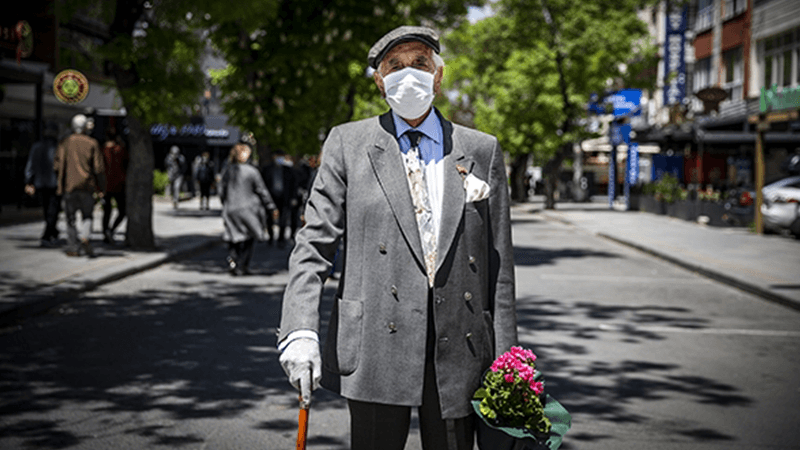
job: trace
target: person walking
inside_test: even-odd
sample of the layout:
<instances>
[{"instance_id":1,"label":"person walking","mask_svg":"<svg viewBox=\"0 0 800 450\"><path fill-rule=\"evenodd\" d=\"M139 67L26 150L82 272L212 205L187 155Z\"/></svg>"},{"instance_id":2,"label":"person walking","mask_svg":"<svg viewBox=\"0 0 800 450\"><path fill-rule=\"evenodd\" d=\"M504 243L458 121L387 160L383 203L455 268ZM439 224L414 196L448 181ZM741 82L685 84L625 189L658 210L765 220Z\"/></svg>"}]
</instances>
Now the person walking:
<instances>
[{"instance_id":1,"label":"person walking","mask_svg":"<svg viewBox=\"0 0 800 450\"><path fill-rule=\"evenodd\" d=\"M40 241L41 247L52 247L58 243L58 236L57 223L60 210L61 197L57 193L57 179L53 164L56 155L58 144L58 126L56 122L47 121L43 139L35 143L31 148L25 168L25 180L26 184L24 190L27 195L38 195L42 205L45 224L45 229Z\"/></svg>"},{"instance_id":2,"label":"person walking","mask_svg":"<svg viewBox=\"0 0 800 450\"><path fill-rule=\"evenodd\" d=\"M126 176L129 159L127 150L114 127L110 127L107 131L106 141L103 147L106 179L106 188L103 200L103 219L102 219L104 242L109 243L114 243L114 233L116 229L126 217ZM117 204L117 215L112 226L111 221L113 209L112 198Z\"/></svg>"},{"instance_id":3,"label":"person walking","mask_svg":"<svg viewBox=\"0 0 800 450\"><path fill-rule=\"evenodd\" d=\"M220 186L220 198L223 203L222 217L224 224L223 240L227 242L229 247L228 268L233 276L249 274L249 264L252 257L255 240L264 240L264 225L267 217L276 206L266 187L258 170L248 163L253 150L247 144L235 144L231 152L230 160L222 176Z\"/></svg>"},{"instance_id":4,"label":"person walking","mask_svg":"<svg viewBox=\"0 0 800 450\"><path fill-rule=\"evenodd\" d=\"M194 176L199 185L200 195L200 209L208 210L210 206L210 194L211 188L215 180L215 164L210 158L209 152L202 152L201 158L196 167Z\"/></svg>"},{"instance_id":5,"label":"person walking","mask_svg":"<svg viewBox=\"0 0 800 450\"><path fill-rule=\"evenodd\" d=\"M104 158L97 141L86 134L89 130L89 120L84 114L78 114L73 117L71 124L73 132L58 147L53 166L57 172L57 195L63 195L63 199L67 222L68 244L66 251L67 256L78 256L82 254L93 256L93 250L90 244L90 234L92 230L94 202L93 194L98 193L100 197L105 189L105 169ZM76 226L77 212L81 213L80 228Z\"/></svg>"},{"instance_id":6,"label":"person walking","mask_svg":"<svg viewBox=\"0 0 800 450\"><path fill-rule=\"evenodd\" d=\"M173 201L174 210L178 208L180 197L180 193L183 182L183 178L186 167L186 162L184 156L180 153L180 149L176 146L172 146L165 160L165 164L169 181L170 190Z\"/></svg>"},{"instance_id":7,"label":"person walking","mask_svg":"<svg viewBox=\"0 0 800 450\"><path fill-rule=\"evenodd\" d=\"M283 248L287 240L286 231L289 226L289 239L293 237L298 226L297 220L294 216L293 211L298 206L297 197L297 185L292 162L283 150L277 150L272 155L272 160L262 168L262 176L277 206L278 215L277 228L277 244ZM270 244L274 243L273 232L275 224L274 217L269 217L267 224L268 235Z\"/></svg>"},{"instance_id":8,"label":"person walking","mask_svg":"<svg viewBox=\"0 0 800 450\"><path fill-rule=\"evenodd\" d=\"M289 261L289 280L284 293L278 345L281 366L306 403L319 383L348 399L352 450L404 450L409 430L411 408L418 408L423 450L473 449L475 417L470 400L494 359L517 343L514 267L508 192L503 154L495 137L447 121L431 103L440 90L443 72L438 35L431 28L402 26L381 37L367 54L376 85L392 110L382 115L333 127L324 143L322 161L305 208L306 225L299 231ZM320 299L339 241L344 240L344 266L333 305L324 354L319 349Z\"/></svg>"}]
</instances>

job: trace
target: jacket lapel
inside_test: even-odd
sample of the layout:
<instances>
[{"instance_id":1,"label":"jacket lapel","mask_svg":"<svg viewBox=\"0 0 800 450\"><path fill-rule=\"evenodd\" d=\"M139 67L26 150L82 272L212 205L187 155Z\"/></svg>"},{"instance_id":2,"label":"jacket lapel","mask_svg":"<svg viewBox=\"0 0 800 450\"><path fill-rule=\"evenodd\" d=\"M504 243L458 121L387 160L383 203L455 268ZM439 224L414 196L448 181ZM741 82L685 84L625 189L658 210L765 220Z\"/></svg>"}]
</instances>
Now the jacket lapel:
<instances>
[{"instance_id":1,"label":"jacket lapel","mask_svg":"<svg viewBox=\"0 0 800 450\"><path fill-rule=\"evenodd\" d=\"M396 139L391 113L387 113L379 117L380 128L375 131L374 146L368 149L368 155L376 176L398 224L415 257L424 268L424 262L422 246L406 175L400 149Z\"/></svg>"},{"instance_id":2,"label":"jacket lapel","mask_svg":"<svg viewBox=\"0 0 800 450\"><path fill-rule=\"evenodd\" d=\"M456 135L453 134L453 124L440 116L443 130L444 158L444 171L442 207L440 222L439 236L437 242L437 270L440 268L455 238L464 211L465 199L465 190L463 186L463 178L457 167L463 166L467 171L471 170L473 162L470 158L466 157Z\"/></svg>"}]
</instances>

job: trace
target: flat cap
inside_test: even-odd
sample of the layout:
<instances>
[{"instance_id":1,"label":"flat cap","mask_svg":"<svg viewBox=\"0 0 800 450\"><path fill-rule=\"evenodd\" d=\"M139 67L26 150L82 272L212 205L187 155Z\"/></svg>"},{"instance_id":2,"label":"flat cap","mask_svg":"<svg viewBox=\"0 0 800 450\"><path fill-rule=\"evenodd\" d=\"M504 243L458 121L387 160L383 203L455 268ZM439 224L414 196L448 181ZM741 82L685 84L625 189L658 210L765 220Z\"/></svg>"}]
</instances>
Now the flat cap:
<instances>
[{"instance_id":1,"label":"flat cap","mask_svg":"<svg viewBox=\"0 0 800 450\"><path fill-rule=\"evenodd\" d=\"M368 63L372 68L377 69L381 61L392 48L401 43L412 41L419 41L429 46L438 54L440 50L439 36L435 31L427 27L415 26L401 26L386 34L375 43L368 52Z\"/></svg>"}]
</instances>

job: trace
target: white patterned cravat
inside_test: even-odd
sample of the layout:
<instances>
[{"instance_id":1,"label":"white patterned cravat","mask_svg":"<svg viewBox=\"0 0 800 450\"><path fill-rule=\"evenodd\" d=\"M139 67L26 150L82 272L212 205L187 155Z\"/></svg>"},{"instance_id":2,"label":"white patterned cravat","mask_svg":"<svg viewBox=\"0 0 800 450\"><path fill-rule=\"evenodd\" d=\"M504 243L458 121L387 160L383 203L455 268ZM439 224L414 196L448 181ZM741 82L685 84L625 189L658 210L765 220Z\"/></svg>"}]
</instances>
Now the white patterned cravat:
<instances>
[{"instance_id":1,"label":"white patterned cravat","mask_svg":"<svg viewBox=\"0 0 800 450\"><path fill-rule=\"evenodd\" d=\"M419 153L419 144L423 132L415 131L408 131L404 133L410 138L411 148L404 155L404 159L410 191L412 196L415 214L425 257L425 264L428 278L429 286L433 287L437 254L436 234L433 219L432 211L425 176L425 172L421 165L421 161Z\"/></svg>"}]
</instances>

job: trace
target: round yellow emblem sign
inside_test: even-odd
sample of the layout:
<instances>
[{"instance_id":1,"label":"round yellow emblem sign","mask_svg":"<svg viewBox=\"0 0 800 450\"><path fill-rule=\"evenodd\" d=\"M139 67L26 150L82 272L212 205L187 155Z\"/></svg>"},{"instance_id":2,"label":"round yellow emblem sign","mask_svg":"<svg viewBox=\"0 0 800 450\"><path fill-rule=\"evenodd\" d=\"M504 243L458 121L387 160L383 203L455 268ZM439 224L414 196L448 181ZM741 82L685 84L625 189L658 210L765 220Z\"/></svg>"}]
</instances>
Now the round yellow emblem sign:
<instances>
[{"instance_id":1,"label":"round yellow emblem sign","mask_svg":"<svg viewBox=\"0 0 800 450\"><path fill-rule=\"evenodd\" d=\"M54 94L61 102L69 104L79 103L85 99L88 94L89 86L87 78L82 74L75 70L68 69L61 72L55 77L53 85Z\"/></svg>"}]
</instances>

